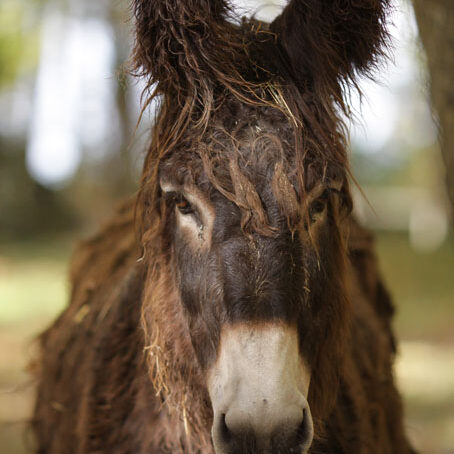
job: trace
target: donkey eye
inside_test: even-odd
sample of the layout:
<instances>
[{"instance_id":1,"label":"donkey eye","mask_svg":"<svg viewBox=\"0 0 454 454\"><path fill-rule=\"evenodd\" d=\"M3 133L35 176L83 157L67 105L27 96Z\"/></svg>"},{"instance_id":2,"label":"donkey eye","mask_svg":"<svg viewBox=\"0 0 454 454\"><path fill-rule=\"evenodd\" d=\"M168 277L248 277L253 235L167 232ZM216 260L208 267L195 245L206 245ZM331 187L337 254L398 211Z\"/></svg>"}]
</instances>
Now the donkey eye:
<instances>
[{"instance_id":1,"label":"donkey eye","mask_svg":"<svg viewBox=\"0 0 454 454\"><path fill-rule=\"evenodd\" d=\"M311 203L309 210L309 214L311 222L315 222L316 218L317 215L323 212L326 206L328 198L329 192L330 191L326 190L322 193L323 194Z\"/></svg>"},{"instance_id":2,"label":"donkey eye","mask_svg":"<svg viewBox=\"0 0 454 454\"><path fill-rule=\"evenodd\" d=\"M194 212L193 208L189 201L181 195L178 195L175 200L175 204L180 213L186 215L190 214Z\"/></svg>"}]
</instances>

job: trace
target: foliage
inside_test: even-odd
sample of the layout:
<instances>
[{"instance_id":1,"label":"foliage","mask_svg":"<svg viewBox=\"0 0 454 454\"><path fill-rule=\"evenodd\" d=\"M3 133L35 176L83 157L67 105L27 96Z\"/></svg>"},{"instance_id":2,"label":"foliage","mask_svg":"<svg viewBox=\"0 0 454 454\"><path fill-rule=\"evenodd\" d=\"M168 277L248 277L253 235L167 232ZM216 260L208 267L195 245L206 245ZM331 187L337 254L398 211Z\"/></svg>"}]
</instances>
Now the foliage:
<instances>
[{"instance_id":1,"label":"foliage","mask_svg":"<svg viewBox=\"0 0 454 454\"><path fill-rule=\"evenodd\" d=\"M0 4L0 87L12 84L18 77L22 73L27 72L36 67L38 61L39 47L39 30L34 16L37 12L31 3L20 0L3 0Z\"/></svg>"}]
</instances>

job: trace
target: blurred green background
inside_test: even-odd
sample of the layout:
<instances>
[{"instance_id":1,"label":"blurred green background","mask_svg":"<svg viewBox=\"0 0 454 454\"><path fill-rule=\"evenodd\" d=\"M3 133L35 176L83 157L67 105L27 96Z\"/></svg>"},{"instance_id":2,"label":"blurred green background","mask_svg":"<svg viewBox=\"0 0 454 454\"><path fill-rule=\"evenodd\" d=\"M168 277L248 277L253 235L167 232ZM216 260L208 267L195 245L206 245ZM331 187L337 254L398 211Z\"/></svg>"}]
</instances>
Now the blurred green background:
<instances>
[{"instance_id":1,"label":"blurred green background","mask_svg":"<svg viewBox=\"0 0 454 454\"><path fill-rule=\"evenodd\" d=\"M140 110L141 82L134 81L121 70L131 47L131 26L127 2L43 0L3 0L0 4L0 452L10 454L24 453L31 442L25 426L33 404L33 388L26 371L26 365L33 356L33 340L66 305L68 293L67 271L69 259L76 240L90 233L112 210L117 200L135 191L153 114L153 106L147 111L139 129L135 129ZM397 306L396 331L401 341L396 373L405 401L408 433L420 453L454 454L454 241L444 183L444 168L428 101L426 69L411 6L402 1L393 16L394 62L380 73L379 84L361 83L367 99L361 106L355 97L352 101L360 121L352 126L352 170L366 195L355 194L357 217L376 232L381 268ZM239 3L267 19L278 11L266 1L247 0Z\"/></svg>"}]
</instances>

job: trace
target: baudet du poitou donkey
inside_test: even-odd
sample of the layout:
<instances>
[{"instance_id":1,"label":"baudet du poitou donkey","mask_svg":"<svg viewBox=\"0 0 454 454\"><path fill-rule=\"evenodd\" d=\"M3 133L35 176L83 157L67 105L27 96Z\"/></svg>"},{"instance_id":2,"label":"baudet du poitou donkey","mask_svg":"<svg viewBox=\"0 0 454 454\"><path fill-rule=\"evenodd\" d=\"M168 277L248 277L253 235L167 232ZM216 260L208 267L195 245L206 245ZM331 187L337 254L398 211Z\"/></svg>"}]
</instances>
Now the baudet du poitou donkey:
<instances>
[{"instance_id":1,"label":"baudet du poitou donkey","mask_svg":"<svg viewBox=\"0 0 454 454\"><path fill-rule=\"evenodd\" d=\"M292 0L271 24L250 20L235 21L231 6L224 0L133 0L136 40L132 59L134 73L147 79L147 103L159 98L160 106L144 165L139 194L123 204L99 234L79 245L71 264L71 303L40 339L37 398L33 421L37 454L148 454L155 453L278 454L282 453L343 454L407 454L412 452L404 432L401 400L394 384L393 367L396 347L391 325L393 306L377 270L373 239L352 217L347 138L343 120L351 114L345 100L360 76L371 76L389 43L385 20L390 7L389 0Z\"/></svg>"}]
</instances>

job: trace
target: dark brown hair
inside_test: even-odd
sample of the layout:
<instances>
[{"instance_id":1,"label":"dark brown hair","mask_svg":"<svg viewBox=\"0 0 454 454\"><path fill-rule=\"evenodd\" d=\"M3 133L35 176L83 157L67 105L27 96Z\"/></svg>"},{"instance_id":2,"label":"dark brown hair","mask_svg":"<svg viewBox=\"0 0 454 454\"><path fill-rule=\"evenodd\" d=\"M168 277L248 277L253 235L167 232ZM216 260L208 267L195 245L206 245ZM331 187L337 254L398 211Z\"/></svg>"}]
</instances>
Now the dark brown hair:
<instances>
[{"instance_id":1,"label":"dark brown hair","mask_svg":"<svg viewBox=\"0 0 454 454\"><path fill-rule=\"evenodd\" d=\"M162 158L184 142L195 147L202 142L214 113L230 95L247 105L270 106L282 111L293 125L296 173L300 195L332 164L348 174L345 131L341 115L350 113L343 97L361 75L370 75L386 47L387 37L384 20L389 4L387 0L291 1L284 11L270 26L256 21L245 21L240 25L231 24L234 18L231 6L227 1L216 0L160 1L138 0L133 2L136 21L136 42L133 58L134 72L147 78L148 102L159 96L161 106L143 173L140 206L153 211L157 208L156 199L158 166ZM345 200L349 198L348 185L344 184ZM204 161L206 171L211 174L208 162Z\"/></svg>"}]
</instances>

